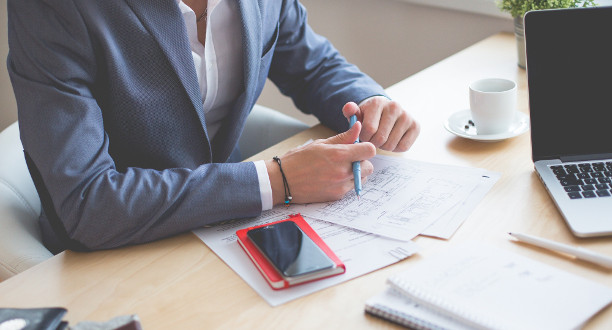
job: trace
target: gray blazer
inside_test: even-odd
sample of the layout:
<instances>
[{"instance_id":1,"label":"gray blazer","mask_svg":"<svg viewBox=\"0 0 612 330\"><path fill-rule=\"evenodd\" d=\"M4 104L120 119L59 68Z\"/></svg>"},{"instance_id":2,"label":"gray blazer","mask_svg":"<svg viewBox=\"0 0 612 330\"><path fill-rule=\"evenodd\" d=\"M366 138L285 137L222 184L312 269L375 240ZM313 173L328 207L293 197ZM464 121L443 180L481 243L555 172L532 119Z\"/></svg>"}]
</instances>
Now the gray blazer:
<instances>
[{"instance_id":1,"label":"gray blazer","mask_svg":"<svg viewBox=\"0 0 612 330\"><path fill-rule=\"evenodd\" d=\"M313 32L307 24L305 8L296 0L238 0L243 38L244 77L243 90L214 140L208 138L197 78L183 19L176 0L8 0L9 26L9 53L7 64L17 101L21 136L30 169L43 203L41 226L46 243L54 252L67 248L83 250L108 248L150 241L227 219L256 216L262 212L256 172L253 163L229 163L246 120L268 77L305 112L315 114L322 123L338 131L347 130L347 122L340 112L344 103L383 93L382 88L339 55L327 40Z\"/></svg>"}]
</instances>

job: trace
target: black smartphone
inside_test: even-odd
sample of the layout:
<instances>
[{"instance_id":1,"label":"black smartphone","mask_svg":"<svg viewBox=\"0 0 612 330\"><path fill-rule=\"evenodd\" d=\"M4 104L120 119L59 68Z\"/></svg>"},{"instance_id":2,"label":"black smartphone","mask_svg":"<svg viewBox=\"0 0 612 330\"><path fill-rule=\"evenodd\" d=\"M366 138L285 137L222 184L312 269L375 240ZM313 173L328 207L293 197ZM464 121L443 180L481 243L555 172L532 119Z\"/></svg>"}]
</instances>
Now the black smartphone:
<instances>
[{"instance_id":1,"label":"black smartphone","mask_svg":"<svg viewBox=\"0 0 612 330\"><path fill-rule=\"evenodd\" d=\"M333 261L309 236L305 234L295 222L291 221L285 221L249 230L247 236L280 274L287 278L293 278L307 275L336 268L336 264Z\"/></svg>"}]
</instances>

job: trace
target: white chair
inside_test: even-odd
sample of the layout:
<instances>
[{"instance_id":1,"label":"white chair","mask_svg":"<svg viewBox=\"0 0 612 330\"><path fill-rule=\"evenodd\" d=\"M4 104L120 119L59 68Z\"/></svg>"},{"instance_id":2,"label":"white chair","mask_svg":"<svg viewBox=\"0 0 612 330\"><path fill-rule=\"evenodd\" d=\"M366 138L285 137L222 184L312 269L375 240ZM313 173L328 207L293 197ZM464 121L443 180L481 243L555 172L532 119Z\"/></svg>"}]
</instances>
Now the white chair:
<instances>
[{"instance_id":1,"label":"white chair","mask_svg":"<svg viewBox=\"0 0 612 330\"><path fill-rule=\"evenodd\" d=\"M41 242L41 235L38 223L38 219L41 209L41 203L27 167L19 134L18 124L15 122L0 133L0 281L4 280L33 266L53 256Z\"/></svg>"},{"instance_id":2,"label":"white chair","mask_svg":"<svg viewBox=\"0 0 612 330\"><path fill-rule=\"evenodd\" d=\"M0 282L53 256L42 243L38 219L41 209L41 203L27 167L19 134L18 123L16 122L0 133ZM240 143L246 158L305 129L309 126L295 119L268 108L256 106L249 119Z\"/></svg>"},{"instance_id":3,"label":"white chair","mask_svg":"<svg viewBox=\"0 0 612 330\"><path fill-rule=\"evenodd\" d=\"M277 111L258 104L256 103L247 119L245 127L239 140L239 146L243 160L298 133L311 127L295 118L294 118Z\"/></svg>"}]
</instances>

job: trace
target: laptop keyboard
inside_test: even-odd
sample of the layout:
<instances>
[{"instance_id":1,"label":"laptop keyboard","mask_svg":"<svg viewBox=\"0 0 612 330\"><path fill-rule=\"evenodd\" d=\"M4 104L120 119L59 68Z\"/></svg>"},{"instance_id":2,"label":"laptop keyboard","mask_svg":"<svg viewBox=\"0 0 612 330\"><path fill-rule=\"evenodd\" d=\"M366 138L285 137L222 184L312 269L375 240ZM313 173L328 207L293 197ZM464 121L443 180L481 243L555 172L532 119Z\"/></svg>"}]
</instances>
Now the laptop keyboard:
<instances>
[{"instance_id":1,"label":"laptop keyboard","mask_svg":"<svg viewBox=\"0 0 612 330\"><path fill-rule=\"evenodd\" d=\"M604 162L590 162L576 163L561 165L549 166L571 199L591 198L608 197L612 196L612 161Z\"/></svg>"}]
</instances>

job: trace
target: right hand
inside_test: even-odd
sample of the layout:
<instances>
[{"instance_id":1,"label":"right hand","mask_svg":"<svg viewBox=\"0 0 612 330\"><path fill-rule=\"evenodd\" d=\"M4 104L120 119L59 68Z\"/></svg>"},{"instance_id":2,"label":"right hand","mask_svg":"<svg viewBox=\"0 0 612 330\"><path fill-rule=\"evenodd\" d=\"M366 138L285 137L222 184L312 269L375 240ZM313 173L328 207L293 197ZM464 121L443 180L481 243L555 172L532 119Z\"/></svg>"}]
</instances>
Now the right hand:
<instances>
[{"instance_id":1,"label":"right hand","mask_svg":"<svg viewBox=\"0 0 612 330\"><path fill-rule=\"evenodd\" d=\"M367 160L376 155L376 149L372 143L368 142L353 144L360 134L361 124L358 122L347 131L327 139L319 140L307 145L293 149L280 157L282 165L292 196L292 203L309 203L331 201L340 199L349 191L354 188L354 181L351 162L361 161L361 173L363 182L373 171L373 165ZM274 205L283 203L285 198L282 178L278 164L273 160L267 160L266 164L272 187Z\"/></svg>"}]
</instances>

